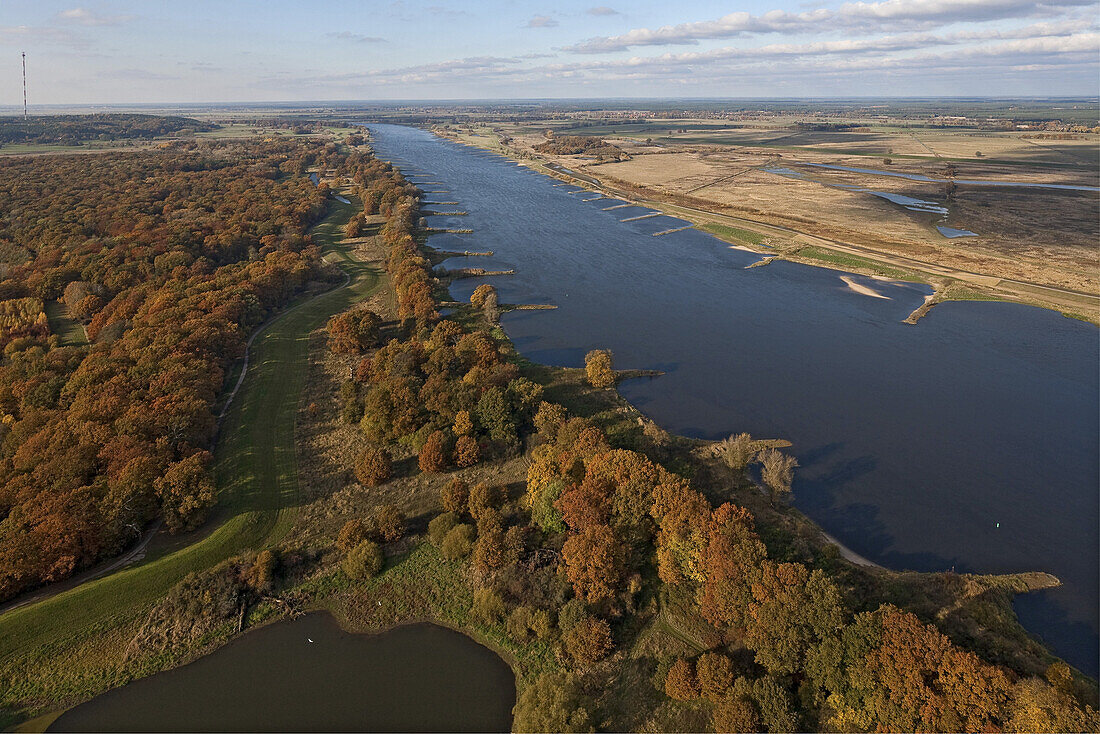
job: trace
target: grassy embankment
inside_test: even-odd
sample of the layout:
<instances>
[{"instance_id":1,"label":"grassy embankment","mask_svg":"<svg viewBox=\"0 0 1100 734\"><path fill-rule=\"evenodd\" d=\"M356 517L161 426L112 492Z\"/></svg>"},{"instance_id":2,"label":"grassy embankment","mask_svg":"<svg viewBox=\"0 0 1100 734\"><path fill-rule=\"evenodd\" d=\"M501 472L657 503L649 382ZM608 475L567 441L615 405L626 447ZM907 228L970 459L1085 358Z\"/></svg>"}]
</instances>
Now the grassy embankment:
<instances>
[{"instance_id":1,"label":"grassy embankment","mask_svg":"<svg viewBox=\"0 0 1100 734\"><path fill-rule=\"evenodd\" d=\"M372 293L380 284L379 271L351 258L340 246L343 225L357 208L332 201L328 215L313 230L314 240L324 248L326 260L338 262L348 276L348 284L310 298L276 316L252 345L250 371L225 420L215 452L215 471L219 486L219 505L204 537L177 550L151 555L142 563L37 603L0 615L0 679L8 683L0 693L0 708L42 697L56 701L83 697L128 679L136 671L124 670L117 655L150 604L188 573L208 568L237 553L278 543L295 520L298 502L294 426L299 393L306 375L309 333L323 324L327 318ZM9 708L8 722L22 718Z\"/></svg>"}]
</instances>

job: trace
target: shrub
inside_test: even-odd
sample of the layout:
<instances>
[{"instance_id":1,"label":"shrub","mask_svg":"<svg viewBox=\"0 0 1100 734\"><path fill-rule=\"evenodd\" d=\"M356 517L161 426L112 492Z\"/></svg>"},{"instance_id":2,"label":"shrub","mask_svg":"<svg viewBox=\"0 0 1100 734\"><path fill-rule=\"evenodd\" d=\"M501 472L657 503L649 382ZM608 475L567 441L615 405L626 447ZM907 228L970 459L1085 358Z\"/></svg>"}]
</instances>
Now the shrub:
<instances>
[{"instance_id":1,"label":"shrub","mask_svg":"<svg viewBox=\"0 0 1100 734\"><path fill-rule=\"evenodd\" d=\"M500 489L485 482L475 485L470 491L469 500L469 511L474 520L480 520L481 516L488 510L499 509L502 499Z\"/></svg>"},{"instance_id":2,"label":"shrub","mask_svg":"<svg viewBox=\"0 0 1100 734\"><path fill-rule=\"evenodd\" d=\"M514 641L520 644L526 644L534 638L545 639L550 635L551 626L549 614L544 610L525 605L515 608L508 617L506 628L509 637Z\"/></svg>"},{"instance_id":3,"label":"shrub","mask_svg":"<svg viewBox=\"0 0 1100 734\"><path fill-rule=\"evenodd\" d=\"M465 524L458 524L447 533L440 547L442 555L449 560L459 560L469 556L473 548L474 538L474 531L472 526Z\"/></svg>"},{"instance_id":4,"label":"shrub","mask_svg":"<svg viewBox=\"0 0 1100 734\"><path fill-rule=\"evenodd\" d=\"M480 460L480 447L476 439L468 435L462 435L457 439L454 452L454 461L456 465L461 468L465 468L477 464Z\"/></svg>"},{"instance_id":5,"label":"shrub","mask_svg":"<svg viewBox=\"0 0 1100 734\"><path fill-rule=\"evenodd\" d=\"M259 594L269 593L274 588L278 560L274 552L268 548L258 553L248 570L245 578L248 585L252 590Z\"/></svg>"},{"instance_id":6,"label":"shrub","mask_svg":"<svg viewBox=\"0 0 1100 734\"><path fill-rule=\"evenodd\" d=\"M387 504L378 509L374 517L375 525L380 536L385 542L395 542L405 535L406 525L406 517L395 504Z\"/></svg>"},{"instance_id":7,"label":"shrub","mask_svg":"<svg viewBox=\"0 0 1100 734\"><path fill-rule=\"evenodd\" d=\"M513 730L517 732L578 732L593 731L588 710L589 702L581 693L575 676L568 673L543 673L522 691L513 710L514 715Z\"/></svg>"},{"instance_id":8,"label":"shrub","mask_svg":"<svg viewBox=\"0 0 1100 734\"><path fill-rule=\"evenodd\" d=\"M573 626L562 638L563 645L567 655L580 666L589 665L605 657L612 648L612 643L610 627L606 620L590 617Z\"/></svg>"},{"instance_id":9,"label":"shrub","mask_svg":"<svg viewBox=\"0 0 1100 734\"><path fill-rule=\"evenodd\" d=\"M469 505L469 489L467 484L456 477L441 491L441 499L444 509L451 513L462 514L468 511Z\"/></svg>"},{"instance_id":10,"label":"shrub","mask_svg":"<svg viewBox=\"0 0 1100 734\"><path fill-rule=\"evenodd\" d=\"M445 512L438 515L429 522L428 527L428 532L430 540L435 547L440 547L448 532L458 524L457 516L452 512Z\"/></svg>"},{"instance_id":11,"label":"shrub","mask_svg":"<svg viewBox=\"0 0 1100 734\"><path fill-rule=\"evenodd\" d=\"M473 611L476 617L486 624L494 625L500 623L504 616L506 609L504 602L500 595L487 586L476 590L473 599Z\"/></svg>"},{"instance_id":12,"label":"shrub","mask_svg":"<svg viewBox=\"0 0 1100 734\"><path fill-rule=\"evenodd\" d=\"M345 574L354 579L362 579L369 578L375 575L382 569L384 558L381 548L375 543L369 540L362 542L349 552L342 563L342 568Z\"/></svg>"},{"instance_id":13,"label":"shrub","mask_svg":"<svg viewBox=\"0 0 1100 734\"><path fill-rule=\"evenodd\" d=\"M420 451L418 458L418 463L421 471L425 473L439 473L445 470L448 462L446 454L446 438L443 432L437 430L430 434Z\"/></svg>"},{"instance_id":14,"label":"shrub","mask_svg":"<svg viewBox=\"0 0 1100 734\"><path fill-rule=\"evenodd\" d=\"M612 387L615 383L615 378L612 368L612 353L607 350L592 350L585 356L585 368L588 381L592 387L601 389Z\"/></svg>"},{"instance_id":15,"label":"shrub","mask_svg":"<svg viewBox=\"0 0 1100 734\"><path fill-rule=\"evenodd\" d=\"M356 463L355 472L357 480L364 486L370 487L377 486L384 483L390 479L392 471L392 457L384 448L377 446L368 446L360 455Z\"/></svg>"},{"instance_id":16,"label":"shrub","mask_svg":"<svg viewBox=\"0 0 1100 734\"><path fill-rule=\"evenodd\" d=\"M715 732L757 732L761 730L761 725L756 709L752 703L744 698L737 696L729 696L716 703L713 713L713 723ZM777 729L776 731L789 731L786 729Z\"/></svg>"},{"instance_id":17,"label":"shrub","mask_svg":"<svg viewBox=\"0 0 1100 734\"><path fill-rule=\"evenodd\" d=\"M346 553L358 545L369 537L369 533L366 525L358 517L345 522L338 534L336 544L337 548L342 552Z\"/></svg>"}]
</instances>

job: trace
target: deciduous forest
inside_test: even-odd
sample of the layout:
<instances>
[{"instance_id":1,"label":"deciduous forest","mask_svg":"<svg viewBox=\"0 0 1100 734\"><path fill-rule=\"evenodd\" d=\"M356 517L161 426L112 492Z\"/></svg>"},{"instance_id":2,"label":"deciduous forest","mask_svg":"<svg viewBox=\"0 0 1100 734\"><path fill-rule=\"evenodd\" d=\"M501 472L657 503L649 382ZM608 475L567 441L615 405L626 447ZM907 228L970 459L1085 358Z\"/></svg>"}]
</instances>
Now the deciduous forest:
<instances>
[{"instance_id":1,"label":"deciduous forest","mask_svg":"<svg viewBox=\"0 0 1100 734\"><path fill-rule=\"evenodd\" d=\"M196 528L217 499L208 471L209 449L216 430L214 411L228 365L241 355L249 331L314 281L328 277L305 231L324 209L324 193L311 185L304 171L334 153L313 142L174 143L162 151L100 155L90 166L87 157L57 156L8 160L0 171L0 251L4 258L0 291L0 345L4 355L0 370L0 600L66 576L119 552L157 518L174 531ZM65 320L76 321L81 339L63 341L56 333ZM52 324L45 316L44 304L56 304L64 316Z\"/></svg>"}]
</instances>

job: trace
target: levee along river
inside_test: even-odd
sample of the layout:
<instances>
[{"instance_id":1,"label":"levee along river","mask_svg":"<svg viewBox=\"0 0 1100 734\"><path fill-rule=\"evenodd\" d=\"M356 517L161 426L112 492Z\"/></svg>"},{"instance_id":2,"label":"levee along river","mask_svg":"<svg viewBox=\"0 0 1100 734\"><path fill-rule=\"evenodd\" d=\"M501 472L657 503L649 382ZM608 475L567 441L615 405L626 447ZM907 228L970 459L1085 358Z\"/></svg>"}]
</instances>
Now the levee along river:
<instances>
[{"instance_id":1,"label":"levee along river","mask_svg":"<svg viewBox=\"0 0 1100 734\"><path fill-rule=\"evenodd\" d=\"M800 464L794 487L795 504L855 552L894 568L983 572L1048 571L1063 580L1063 587L1018 599L1017 609L1026 626L1072 663L1096 675L1098 615L1100 384L1096 367L1100 341L1096 327L1032 307L988 302L942 303L914 326L901 322L931 291L924 285L873 279L779 261L746 270L759 256L730 246L673 218L560 183L493 154L462 146L416 128L370 124L374 147L427 190L426 201L456 201L466 216L428 216L432 228L474 230L469 234L433 234L431 245L453 251L494 251L495 256L448 260L444 266L516 271L490 280L504 302L553 304L557 310L508 312L501 323L523 355L550 365L579 366L589 348L610 348L618 368L661 369L663 378L625 382L620 392L664 427L694 437L719 438L734 432L791 439ZM480 279L457 280L452 289L455 299L467 298Z\"/></svg>"}]
</instances>

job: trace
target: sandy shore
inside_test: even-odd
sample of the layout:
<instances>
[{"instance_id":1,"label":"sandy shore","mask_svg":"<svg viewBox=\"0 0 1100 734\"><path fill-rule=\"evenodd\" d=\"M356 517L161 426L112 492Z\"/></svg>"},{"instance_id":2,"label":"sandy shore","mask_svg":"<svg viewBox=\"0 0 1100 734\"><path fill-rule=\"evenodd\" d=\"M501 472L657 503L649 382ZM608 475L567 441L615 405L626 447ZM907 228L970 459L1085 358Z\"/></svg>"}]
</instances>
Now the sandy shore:
<instances>
[{"instance_id":1,"label":"sandy shore","mask_svg":"<svg viewBox=\"0 0 1100 734\"><path fill-rule=\"evenodd\" d=\"M863 295L882 299L891 300L886 296L868 287L858 283L848 276L840 276L840 279L852 290Z\"/></svg>"},{"instance_id":2,"label":"sandy shore","mask_svg":"<svg viewBox=\"0 0 1100 734\"><path fill-rule=\"evenodd\" d=\"M831 543L837 546L842 557L854 564L862 566L883 569L886 568L856 553L845 546L834 537L822 530L821 531L823 537Z\"/></svg>"}]
</instances>

